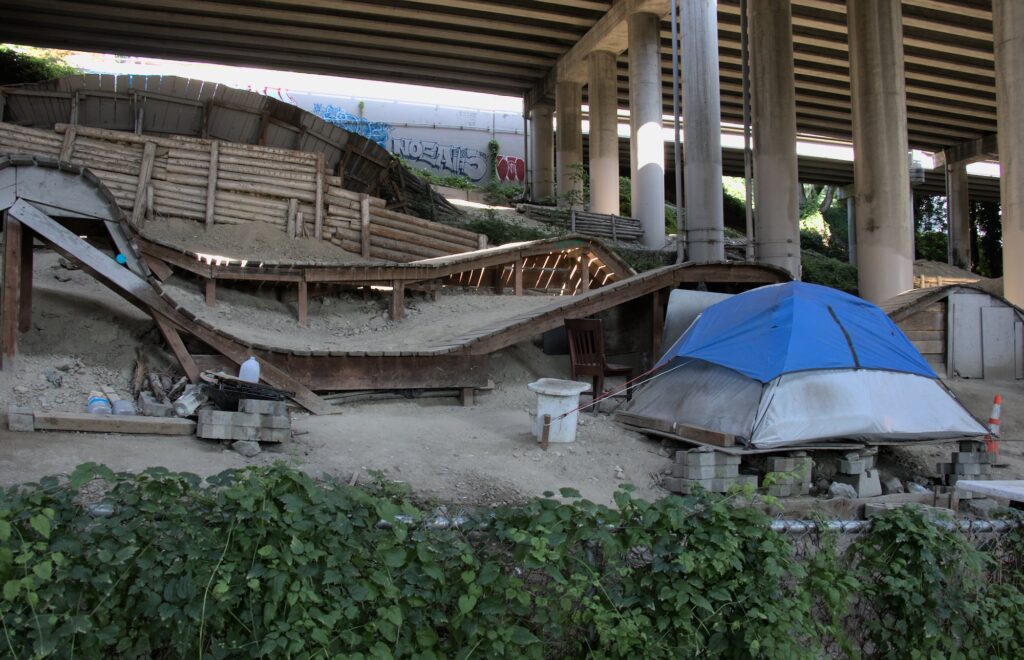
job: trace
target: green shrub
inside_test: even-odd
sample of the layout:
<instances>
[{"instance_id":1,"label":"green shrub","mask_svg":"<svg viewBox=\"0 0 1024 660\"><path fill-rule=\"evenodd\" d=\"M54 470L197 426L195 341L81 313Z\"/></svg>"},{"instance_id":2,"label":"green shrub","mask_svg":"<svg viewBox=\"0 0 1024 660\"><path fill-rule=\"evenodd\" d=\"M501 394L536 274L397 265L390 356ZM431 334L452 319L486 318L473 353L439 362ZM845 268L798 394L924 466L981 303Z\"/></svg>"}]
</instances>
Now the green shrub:
<instances>
[{"instance_id":1,"label":"green shrub","mask_svg":"<svg viewBox=\"0 0 1024 660\"><path fill-rule=\"evenodd\" d=\"M802 281L831 287L855 294L858 288L858 275L856 267L846 262L824 256L818 252L805 249L801 251Z\"/></svg>"},{"instance_id":2,"label":"green shrub","mask_svg":"<svg viewBox=\"0 0 1024 660\"><path fill-rule=\"evenodd\" d=\"M555 227L545 228L527 226L505 221L498 217L494 211L488 209L482 216L478 216L468 222L460 223L459 226L474 232L487 236L489 245L497 245L550 238L563 234L566 230Z\"/></svg>"},{"instance_id":3,"label":"green shrub","mask_svg":"<svg viewBox=\"0 0 1024 660\"><path fill-rule=\"evenodd\" d=\"M817 658L835 655L893 657L1019 657L1024 640L1019 533L1003 546L1002 565L910 510L875 518L875 530L842 555L833 536L804 537L799 555L790 536L771 531L769 515L745 502L751 494L670 496L652 503L632 497L629 485L616 492L614 508L593 504L569 488L516 506L469 512L457 530L432 526L437 511L382 480L366 489L322 481L280 464L226 472L201 483L198 477L153 468L138 476L118 475L92 464L78 468L68 484L53 478L0 491L1 646L8 657L396 657ZM94 474L107 480L106 515L93 515L80 502L80 489Z\"/></svg>"}]
</instances>

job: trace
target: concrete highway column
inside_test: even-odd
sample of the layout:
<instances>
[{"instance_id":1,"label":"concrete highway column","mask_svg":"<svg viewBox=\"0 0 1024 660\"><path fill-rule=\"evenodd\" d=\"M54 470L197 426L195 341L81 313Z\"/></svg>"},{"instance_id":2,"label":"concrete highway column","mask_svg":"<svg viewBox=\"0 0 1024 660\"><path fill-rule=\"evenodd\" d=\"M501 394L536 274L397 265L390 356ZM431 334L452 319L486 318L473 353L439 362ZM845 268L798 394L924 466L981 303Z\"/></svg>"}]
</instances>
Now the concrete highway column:
<instances>
[{"instance_id":1,"label":"concrete highway column","mask_svg":"<svg viewBox=\"0 0 1024 660\"><path fill-rule=\"evenodd\" d=\"M589 73L588 91L590 128L589 137L590 210L598 213L620 215L618 178L619 172L619 159L617 125L617 80L616 53L605 51L597 51L590 54L588 59Z\"/></svg>"},{"instance_id":2,"label":"concrete highway column","mask_svg":"<svg viewBox=\"0 0 1024 660\"><path fill-rule=\"evenodd\" d=\"M660 35L660 16L648 13L634 13L628 19L628 49L631 134L631 149L635 151L635 169L632 180L632 216L639 220L644 231L643 242L648 247L659 248L665 245L665 171L664 158L665 146L662 130L662 97Z\"/></svg>"},{"instance_id":3,"label":"concrete highway column","mask_svg":"<svg viewBox=\"0 0 1024 660\"><path fill-rule=\"evenodd\" d=\"M548 103L538 103L533 106L530 114L531 120L531 133L532 139L530 155L532 163L531 178L531 190L532 198L535 202L546 199L554 199L555 190L554 167L554 151L553 106Z\"/></svg>"},{"instance_id":4,"label":"concrete highway column","mask_svg":"<svg viewBox=\"0 0 1024 660\"><path fill-rule=\"evenodd\" d=\"M1024 306L1024 110L1024 8L1024 4L1018 0L993 0L993 23L994 29L999 161L1001 169L1000 189L1001 193L1004 288L1004 296L1017 306Z\"/></svg>"},{"instance_id":5,"label":"concrete highway column","mask_svg":"<svg viewBox=\"0 0 1024 660\"><path fill-rule=\"evenodd\" d=\"M685 153L684 188L690 260L699 262L724 261L721 123L717 17L716 0L681 0L682 85Z\"/></svg>"},{"instance_id":6,"label":"concrete highway column","mask_svg":"<svg viewBox=\"0 0 1024 660\"><path fill-rule=\"evenodd\" d=\"M961 162L947 165L947 210L950 229L953 265L967 270L971 270L971 250L968 187L968 178L965 164Z\"/></svg>"},{"instance_id":7,"label":"concrete highway column","mask_svg":"<svg viewBox=\"0 0 1024 660\"><path fill-rule=\"evenodd\" d=\"M854 172L857 221L856 225L860 295L871 302L879 303L913 287L913 225L908 213L911 206L908 164L908 147L901 12L901 3L888 0L847 0L854 153Z\"/></svg>"},{"instance_id":8,"label":"concrete highway column","mask_svg":"<svg viewBox=\"0 0 1024 660\"><path fill-rule=\"evenodd\" d=\"M580 169L583 160L581 119L582 83L567 81L561 81L556 84L557 150L556 154L557 194L559 206L571 206L575 208L583 208L583 182Z\"/></svg>"},{"instance_id":9,"label":"concrete highway column","mask_svg":"<svg viewBox=\"0 0 1024 660\"><path fill-rule=\"evenodd\" d=\"M796 147L795 90L791 9L791 0L759 0L749 4L750 12L749 24L756 27L750 33L754 160L754 176L756 199L755 231L758 260L784 268L796 279L800 275L799 205L798 193L799 181Z\"/></svg>"}]
</instances>

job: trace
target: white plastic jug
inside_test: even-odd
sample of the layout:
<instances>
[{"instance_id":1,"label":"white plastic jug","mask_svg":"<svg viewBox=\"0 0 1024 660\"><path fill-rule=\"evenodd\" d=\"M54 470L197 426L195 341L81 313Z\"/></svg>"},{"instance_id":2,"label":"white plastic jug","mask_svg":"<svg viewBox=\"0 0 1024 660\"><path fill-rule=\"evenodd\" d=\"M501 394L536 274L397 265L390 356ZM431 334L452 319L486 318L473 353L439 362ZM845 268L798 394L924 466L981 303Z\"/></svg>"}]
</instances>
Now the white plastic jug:
<instances>
[{"instance_id":1,"label":"white plastic jug","mask_svg":"<svg viewBox=\"0 0 1024 660\"><path fill-rule=\"evenodd\" d=\"M239 377L240 380L253 383L258 383L260 379L260 367L259 363L255 357L250 357L240 366Z\"/></svg>"}]
</instances>

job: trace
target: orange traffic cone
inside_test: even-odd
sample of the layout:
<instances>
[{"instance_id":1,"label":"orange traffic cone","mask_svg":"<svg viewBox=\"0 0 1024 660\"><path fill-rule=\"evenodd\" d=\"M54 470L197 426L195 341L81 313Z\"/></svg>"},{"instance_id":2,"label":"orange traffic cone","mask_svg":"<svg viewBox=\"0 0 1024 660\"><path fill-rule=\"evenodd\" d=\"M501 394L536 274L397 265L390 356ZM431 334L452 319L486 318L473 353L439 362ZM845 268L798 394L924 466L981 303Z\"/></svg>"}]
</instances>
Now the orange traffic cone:
<instances>
[{"instance_id":1,"label":"orange traffic cone","mask_svg":"<svg viewBox=\"0 0 1024 660\"><path fill-rule=\"evenodd\" d=\"M985 438L986 448L987 452L993 456L992 463L997 465L999 456L999 440L1001 421L1001 395L997 394L994 399L993 409L988 423L990 432Z\"/></svg>"}]
</instances>

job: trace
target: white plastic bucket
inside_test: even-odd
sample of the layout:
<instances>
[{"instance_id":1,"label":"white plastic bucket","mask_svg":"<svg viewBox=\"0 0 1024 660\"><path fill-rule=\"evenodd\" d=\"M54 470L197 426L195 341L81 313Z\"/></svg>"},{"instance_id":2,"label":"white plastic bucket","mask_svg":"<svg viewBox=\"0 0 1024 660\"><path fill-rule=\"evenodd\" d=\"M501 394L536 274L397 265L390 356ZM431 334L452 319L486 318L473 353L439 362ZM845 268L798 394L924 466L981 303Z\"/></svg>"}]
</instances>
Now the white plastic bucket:
<instances>
[{"instance_id":1,"label":"white plastic bucket","mask_svg":"<svg viewBox=\"0 0 1024 660\"><path fill-rule=\"evenodd\" d=\"M537 412L533 425L533 434L539 441L542 437L544 415L550 415L552 421L548 435L548 443L570 443L575 439L578 416L579 394L591 389L590 384L560 379L543 378L528 385L529 389L538 394Z\"/></svg>"}]
</instances>

